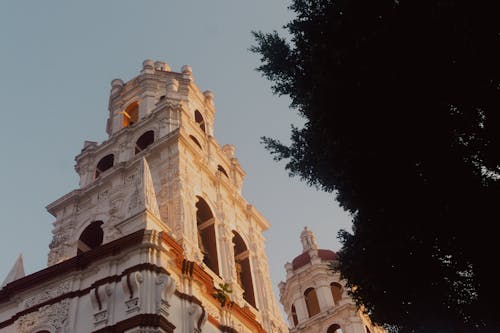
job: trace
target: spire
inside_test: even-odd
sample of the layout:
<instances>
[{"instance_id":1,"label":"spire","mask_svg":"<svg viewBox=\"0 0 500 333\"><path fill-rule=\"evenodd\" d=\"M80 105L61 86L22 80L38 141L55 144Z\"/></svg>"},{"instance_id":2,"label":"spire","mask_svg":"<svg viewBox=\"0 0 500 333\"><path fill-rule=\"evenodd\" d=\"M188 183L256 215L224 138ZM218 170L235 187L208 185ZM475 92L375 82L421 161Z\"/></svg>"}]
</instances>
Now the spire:
<instances>
[{"instance_id":1,"label":"spire","mask_svg":"<svg viewBox=\"0 0 500 333\"><path fill-rule=\"evenodd\" d=\"M159 217L160 213L153 184L153 182L149 166L144 156L142 160L143 187L145 200L145 207L157 216Z\"/></svg>"},{"instance_id":2,"label":"spire","mask_svg":"<svg viewBox=\"0 0 500 333\"><path fill-rule=\"evenodd\" d=\"M5 279L2 284L1 287L3 287L8 284L12 282L25 276L22 254L20 254L17 259L15 263Z\"/></svg>"},{"instance_id":3,"label":"spire","mask_svg":"<svg viewBox=\"0 0 500 333\"><path fill-rule=\"evenodd\" d=\"M149 166L145 158L143 157L140 163L139 178L136 182L136 188L129 203L129 213L132 215L146 209L148 210L158 217L160 217L160 214L157 201Z\"/></svg>"},{"instance_id":4,"label":"spire","mask_svg":"<svg viewBox=\"0 0 500 333\"><path fill-rule=\"evenodd\" d=\"M317 251L318 247L317 244L316 237L312 231L307 228L307 225L302 232L301 231L300 237L303 248L303 252L306 252L312 249Z\"/></svg>"}]
</instances>

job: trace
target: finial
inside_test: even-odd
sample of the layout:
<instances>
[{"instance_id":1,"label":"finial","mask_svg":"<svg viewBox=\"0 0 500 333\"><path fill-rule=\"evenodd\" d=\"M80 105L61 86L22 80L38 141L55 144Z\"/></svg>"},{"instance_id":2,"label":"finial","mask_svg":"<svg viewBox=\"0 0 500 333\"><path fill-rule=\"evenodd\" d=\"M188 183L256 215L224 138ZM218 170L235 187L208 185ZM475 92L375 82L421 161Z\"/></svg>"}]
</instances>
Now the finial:
<instances>
[{"instance_id":1,"label":"finial","mask_svg":"<svg viewBox=\"0 0 500 333\"><path fill-rule=\"evenodd\" d=\"M122 80L118 78L111 80L111 87L113 88L118 87L122 87L124 84L123 80Z\"/></svg>"},{"instance_id":2,"label":"finial","mask_svg":"<svg viewBox=\"0 0 500 333\"><path fill-rule=\"evenodd\" d=\"M222 148L222 150L229 159L233 158L235 154L235 150L236 150L235 146L231 144L225 144Z\"/></svg>"},{"instance_id":3,"label":"finial","mask_svg":"<svg viewBox=\"0 0 500 333\"><path fill-rule=\"evenodd\" d=\"M160 71L170 71L171 69L169 65L165 62L160 61L156 61L154 64L154 66L155 70Z\"/></svg>"},{"instance_id":4,"label":"finial","mask_svg":"<svg viewBox=\"0 0 500 333\"><path fill-rule=\"evenodd\" d=\"M301 231L300 237L303 248L303 252L306 252L312 249L317 250L318 248L316 240L316 237L312 231L307 228L307 225L302 232Z\"/></svg>"},{"instance_id":5,"label":"finial","mask_svg":"<svg viewBox=\"0 0 500 333\"><path fill-rule=\"evenodd\" d=\"M146 68L153 68L154 64L154 61L150 59L147 59L143 61L143 66L144 70Z\"/></svg>"},{"instance_id":6,"label":"finial","mask_svg":"<svg viewBox=\"0 0 500 333\"><path fill-rule=\"evenodd\" d=\"M113 79L111 82L111 95L114 95L120 92L124 85L124 82L120 79L116 78L118 79Z\"/></svg>"},{"instance_id":7,"label":"finial","mask_svg":"<svg viewBox=\"0 0 500 333\"><path fill-rule=\"evenodd\" d=\"M154 61L150 59L147 59L142 62L143 67L141 73L153 74L154 72Z\"/></svg>"},{"instance_id":8,"label":"finial","mask_svg":"<svg viewBox=\"0 0 500 333\"><path fill-rule=\"evenodd\" d=\"M215 103L214 102L214 98L215 96L213 92L209 90L207 90L203 92L203 94L205 97L205 101L211 104Z\"/></svg>"},{"instance_id":9,"label":"finial","mask_svg":"<svg viewBox=\"0 0 500 333\"><path fill-rule=\"evenodd\" d=\"M190 76L192 75L192 68L188 65L183 65L181 68L181 72L185 75Z\"/></svg>"}]
</instances>

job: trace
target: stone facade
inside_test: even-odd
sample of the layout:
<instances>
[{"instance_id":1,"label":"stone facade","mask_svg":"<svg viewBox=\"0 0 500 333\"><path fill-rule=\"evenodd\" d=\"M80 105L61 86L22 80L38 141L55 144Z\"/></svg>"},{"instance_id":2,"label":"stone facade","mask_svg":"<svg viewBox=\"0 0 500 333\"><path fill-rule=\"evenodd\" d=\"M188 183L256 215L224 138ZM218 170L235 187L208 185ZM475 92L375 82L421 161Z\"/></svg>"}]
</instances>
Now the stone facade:
<instances>
[{"instance_id":1,"label":"stone facade","mask_svg":"<svg viewBox=\"0 0 500 333\"><path fill-rule=\"evenodd\" d=\"M106 131L109 139L101 143L86 141L81 152L76 157L75 169L80 177L79 187L48 205L47 209L55 218L47 268L7 284L0 291L0 333L79 332L287 332L271 286L262 232L269 228L269 222L241 196L244 172L235 156L235 148L231 145L220 146L213 136L215 114L214 95L211 91L201 92L194 82L191 67L183 66L180 72L173 72L166 63L146 60L139 75L126 83L119 79L112 80ZM228 287L230 303L224 305L213 295L215 288Z\"/></svg>"},{"instance_id":2,"label":"stone facade","mask_svg":"<svg viewBox=\"0 0 500 333\"><path fill-rule=\"evenodd\" d=\"M280 300L286 312L291 333L385 333L385 330L372 324L369 319L355 304L348 294L345 285L345 281L341 280L339 274L333 272L331 265L336 261L336 254L331 250L318 249L315 234L306 227L300 236L303 252L290 263L285 264L286 274L286 281L279 284Z\"/></svg>"}]
</instances>

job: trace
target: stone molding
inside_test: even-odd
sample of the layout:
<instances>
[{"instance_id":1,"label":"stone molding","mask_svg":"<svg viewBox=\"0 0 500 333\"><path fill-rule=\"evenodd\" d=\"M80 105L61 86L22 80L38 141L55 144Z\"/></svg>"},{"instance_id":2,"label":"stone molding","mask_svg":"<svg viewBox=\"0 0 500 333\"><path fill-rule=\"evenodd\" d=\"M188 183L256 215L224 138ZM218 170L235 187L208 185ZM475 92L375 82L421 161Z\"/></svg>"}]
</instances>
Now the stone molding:
<instances>
[{"instance_id":1,"label":"stone molding","mask_svg":"<svg viewBox=\"0 0 500 333\"><path fill-rule=\"evenodd\" d=\"M123 282L127 276L144 271L149 271L169 277L171 273L167 272L165 268L149 263L142 263L126 269L119 275L113 275L94 282L91 286L81 290L69 291L69 284L63 283L61 288L51 289L46 293L28 300L31 306L17 313L7 320L0 323L0 329L15 323L24 330L34 325L43 315L47 315L51 326L55 328L60 327L63 323L62 318L51 313L63 313L67 317L70 302L72 298L83 296L94 291L100 298L93 301L100 311L99 303L107 292L106 285ZM107 256L112 256L118 254L126 248L141 244L145 240L155 243L155 236L142 230L134 233L65 261L57 265L51 266L43 270L25 277L7 285L4 289L0 290L0 303L7 301L20 292L28 290L49 280L56 280L59 276L75 271L85 270L91 263ZM182 248L178 243L165 233L159 233L160 244L164 244L161 248L174 256L174 269L180 272L185 267L189 266L188 273L192 279L205 286L201 289L205 300L210 300L209 307L220 313L221 309L220 305L211 295L214 285L213 278L199 265L192 263L188 266L183 256ZM241 307L236 304L231 309L233 316L246 325L253 328L254 332L262 333L266 332L256 318L255 314L247 307ZM175 290L175 295L192 303L199 305L200 309L193 309L194 319L199 330L205 319L211 317L206 315L205 304L196 297ZM219 322L213 315L211 321ZM172 293L171 285L166 289L171 288L166 293ZM98 330L97 332L109 332ZM98 310L95 314L100 314Z\"/></svg>"},{"instance_id":2,"label":"stone molding","mask_svg":"<svg viewBox=\"0 0 500 333\"><path fill-rule=\"evenodd\" d=\"M132 331L139 333L163 333L161 332L174 333L175 326L165 318L158 314L140 314L133 317L126 319L115 324L111 326L108 326L92 332L93 333L122 333L132 329L137 328L137 331ZM158 328L162 329L163 331L158 330Z\"/></svg>"}]
</instances>

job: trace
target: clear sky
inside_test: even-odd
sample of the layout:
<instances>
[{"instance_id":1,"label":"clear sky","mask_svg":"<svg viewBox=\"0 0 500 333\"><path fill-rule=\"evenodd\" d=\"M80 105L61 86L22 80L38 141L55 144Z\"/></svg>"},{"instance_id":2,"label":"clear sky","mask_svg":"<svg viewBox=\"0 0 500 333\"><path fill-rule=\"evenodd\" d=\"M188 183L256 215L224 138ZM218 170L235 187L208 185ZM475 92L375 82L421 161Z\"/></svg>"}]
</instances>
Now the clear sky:
<instances>
[{"instance_id":1,"label":"clear sky","mask_svg":"<svg viewBox=\"0 0 500 333\"><path fill-rule=\"evenodd\" d=\"M269 83L254 70L259 65L259 57L247 50L253 42L251 30L279 31L290 18L287 1L266 0L154 1L97 0L93 1L37 1L1 0L0 5L0 213L0 283L4 279L19 253L23 253L26 273L32 273L45 267L54 218L45 211L45 206L78 186L77 174L74 170L74 158L81 150L84 140L102 141L106 138L105 127L111 79L119 78L126 81L139 74L143 59L164 60L177 72L183 64L191 65L196 84L203 90L211 90L215 93L216 113L215 136L220 144L230 143L236 145L236 155L247 174L242 195L271 222L271 227L265 234L272 279L275 286L285 275L283 265L301 252L299 234L306 224L316 233L320 247L336 250L341 246L335 236L340 228L350 228L350 219L335 203L333 194L318 192L296 179L289 178L282 162L277 164L259 142L262 135L276 137L288 143L290 124L300 125L301 121L288 107L289 99L272 95Z\"/></svg>"}]
</instances>

